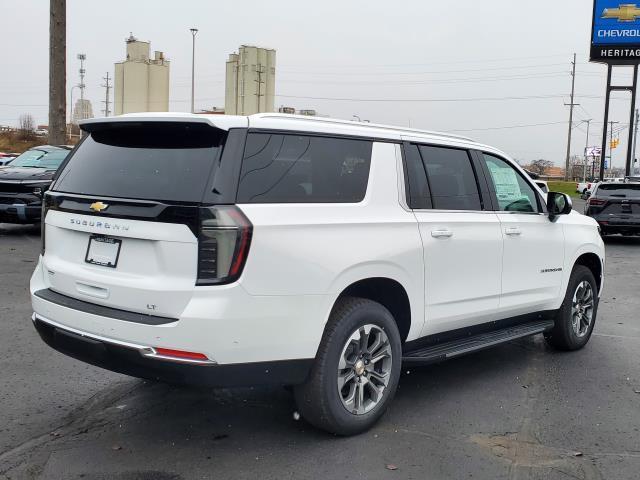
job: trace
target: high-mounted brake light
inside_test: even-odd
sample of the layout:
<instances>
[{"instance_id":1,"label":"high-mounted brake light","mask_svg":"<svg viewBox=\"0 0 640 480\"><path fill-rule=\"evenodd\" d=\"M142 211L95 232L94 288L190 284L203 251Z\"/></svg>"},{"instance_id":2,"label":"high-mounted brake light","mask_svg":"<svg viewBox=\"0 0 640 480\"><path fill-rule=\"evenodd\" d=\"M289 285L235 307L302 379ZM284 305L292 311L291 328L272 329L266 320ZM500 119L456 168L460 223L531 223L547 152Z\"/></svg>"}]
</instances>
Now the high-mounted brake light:
<instances>
[{"instance_id":1,"label":"high-mounted brake light","mask_svg":"<svg viewBox=\"0 0 640 480\"><path fill-rule=\"evenodd\" d=\"M198 242L198 266L197 285L214 285L234 282L240 277L248 255L252 234L252 225L240 209L234 206L216 206L214 207L201 207L200 212L200 228Z\"/></svg>"}]
</instances>

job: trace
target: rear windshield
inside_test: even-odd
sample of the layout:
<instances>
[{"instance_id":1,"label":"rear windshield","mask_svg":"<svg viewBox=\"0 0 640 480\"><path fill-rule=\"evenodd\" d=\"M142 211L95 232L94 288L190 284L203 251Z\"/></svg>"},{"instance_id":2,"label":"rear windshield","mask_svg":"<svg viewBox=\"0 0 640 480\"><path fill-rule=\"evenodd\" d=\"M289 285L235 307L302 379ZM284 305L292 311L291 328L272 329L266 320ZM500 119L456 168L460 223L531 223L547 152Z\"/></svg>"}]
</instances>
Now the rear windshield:
<instances>
[{"instance_id":1,"label":"rear windshield","mask_svg":"<svg viewBox=\"0 0 640 480\"><path fill-rule=\"evenodd\" d=\"M219 160L219 155L226 133L204 124L184 123L157 123L153 124L112 124L91 133L79 146L62 172L54 187L56 191L89 195L167 201L200 202Z\"/></svg>"},{"instance_id":2,"label":"rear windshield","mask_svg":"<svg viewBox=\"0 0 640 480\"><path fill-rule=\"evenodd\" d=\"M640 184L634 184L616 183L614 184L603 184L599 185L598 190L598 194L604 196L608 196L626 198L640 198Z\"/></svg>"}]
</instances>

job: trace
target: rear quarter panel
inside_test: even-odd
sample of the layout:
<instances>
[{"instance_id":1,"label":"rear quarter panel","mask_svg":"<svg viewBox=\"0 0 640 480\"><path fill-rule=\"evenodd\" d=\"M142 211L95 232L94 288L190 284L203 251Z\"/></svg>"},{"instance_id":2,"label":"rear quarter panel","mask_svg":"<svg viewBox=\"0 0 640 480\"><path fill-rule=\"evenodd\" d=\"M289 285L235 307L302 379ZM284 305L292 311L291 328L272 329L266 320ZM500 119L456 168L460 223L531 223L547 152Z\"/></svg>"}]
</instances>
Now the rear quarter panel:
<instances>
[{"instance_id":1,"label":"rear quarter panel","mask_svg":"<svg viewBox=\"0 0 640 480\"><path fill-rule=\"evenodd\" d=\"M423 253L417 223L413 213L401 207L398 196L398 178L399 146L391 143L374 143L368 187L364 200L356 204L245 204L239 205L254 226L252 244L241 282L250 295L287 296L294 297L314 295L323 296L322 308L313 310L302 308L299 302L292 302L292 308L298 308L301 322L314 331L319 340L332 307L340 293L353 282L372 277L386 277L397 281L404 286L411 301L412 323L409 338L417 336L421 330L424 317L423 306Z\"/></svg>"}]
</instances>

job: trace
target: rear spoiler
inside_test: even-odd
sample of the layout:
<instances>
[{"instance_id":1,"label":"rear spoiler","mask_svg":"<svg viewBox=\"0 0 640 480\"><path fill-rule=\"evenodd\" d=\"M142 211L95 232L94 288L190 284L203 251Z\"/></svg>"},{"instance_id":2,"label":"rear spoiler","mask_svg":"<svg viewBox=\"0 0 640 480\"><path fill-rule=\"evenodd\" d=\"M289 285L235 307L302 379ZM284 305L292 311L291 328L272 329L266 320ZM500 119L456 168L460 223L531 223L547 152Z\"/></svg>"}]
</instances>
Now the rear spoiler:
<instances>
[{"instance_id":1,"label":"rear spoiler","mask_svg":"<svg viewBox=\"0 0 640 480\"><path fill-rule=\"evenodd\" d=\"M248 118L244 116L218 115L206 115L183 113L176 113L164 113L128 114L114 117L94 118L81 121L79 125L82 130L89 133L116 127L124 124L137 125L152 123L156 122L161 123L194 123L207 125L219 129L227 131L232 128L248 128Z\"/></svg>"}]
</instances>

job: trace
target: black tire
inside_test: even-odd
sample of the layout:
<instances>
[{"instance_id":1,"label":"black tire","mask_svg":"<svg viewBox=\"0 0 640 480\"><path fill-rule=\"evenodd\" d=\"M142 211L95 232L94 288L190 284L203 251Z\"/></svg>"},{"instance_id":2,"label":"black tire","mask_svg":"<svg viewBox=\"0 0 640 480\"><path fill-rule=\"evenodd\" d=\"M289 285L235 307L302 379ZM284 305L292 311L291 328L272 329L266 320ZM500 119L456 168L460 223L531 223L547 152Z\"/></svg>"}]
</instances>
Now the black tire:
<instances>
[{"instance_id":1,"label":"black tire","mask_svg":"<svg viewBox=\"0 0 640 480\"><path fill-rule=\"evenodd\" d=\"M346 297L339 300L333 309L323 335L310 376L304 384L294 388L294 395L299 411L304 419L318 428L337 435L353 435L365 431L375 424L383 414L394 397L401 371L402 350L400 335L394 319L390 312L379 303L366 299L351 297ZM387 386L383 390L380 400L365 413L357 414L348 410L342 399L342 392L338 390L338 366L349 339L366 325L375 325L386 335L391 352L390 360L385 360L389 377ZM366 388L357 384L356 390ZM373 361L367 368L374 368ZM374 379L369 372L369 378Z\"/></svg>"},{"instance_id":2,"label":"black tire","mask_svg":"<svg viewBox=\"0 0 640 480\"><path fill-rule=\"evenodd\" d=\"M547 343L557 349L561 350L570 351L579 349L583 347L588 343L594 327L597 315L598 303L598 290L596 281L594 276L590 269L582 265L575 265L572 271L563 303L556 315L554 328L544 335ZM591 320L581 336L575 329L573 323L574 318L573 311L573 305L574 295L577 295L577 288L584 282L588 282L591 288L593 303Z\"/></svg>"}]
</instances>

